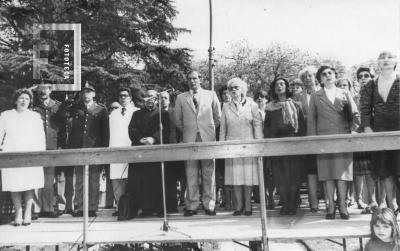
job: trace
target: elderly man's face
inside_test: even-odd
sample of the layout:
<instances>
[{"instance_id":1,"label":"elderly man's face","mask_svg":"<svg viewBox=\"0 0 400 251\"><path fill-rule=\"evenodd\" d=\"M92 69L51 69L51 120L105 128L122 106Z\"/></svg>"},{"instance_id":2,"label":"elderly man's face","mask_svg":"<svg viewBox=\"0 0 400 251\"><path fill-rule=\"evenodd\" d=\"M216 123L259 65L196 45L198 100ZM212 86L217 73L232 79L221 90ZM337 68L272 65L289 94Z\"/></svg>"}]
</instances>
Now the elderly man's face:
<instances>
[{"instance_id":1,"label":"elderly man's face","mask_svg":"<svg viewBox=\"0 0 400 251\"><path fill-rule=\"evenodd\" d=\"M119 103L124 107L128 105L130 102L131 104L132 99L128 92L129 91L121 91L119 94Z\"/></svg>"},{"instance_id":2,"label":"elderly man's face","mask_svg":"<svg viewBox=\"0 0 400 251\"><path fill-rule=\"evenodd\" d=\"M161 102L161 104L164 109L168 108L168 107L170 104L170 96L168 92L162 92L160 93L161 99L162 104Z\"/></svg>"},{"instance_id":3,"label":"elderly man's face","mask_svg":"<svg viewBox=\"0 0 400 251\"><path fill-rule=\"evenodd\" d=\"M308 72L306 72L303 77L302 80L302 81L304 84L306 89L310 91L315 91L316 83L315 79L315 75Z\"/></svg>"},{"instance_id":4,"label":"elderly man's face","mask_svg":"<svg viewBox=\"0 0 400 251\"><path fill-rule=\"evenodd\" d=\"M145 94L144 96L145 106L148 110L154 110L156 108L157 102L157 92L153 90L148 90Z\"/></svg>"},{"instance_id":5,"label":"elderly man's face","mask_svg":"<svg viewBox=\"0 0 400 251\"><path fill-rule=\"evenodd\" d=\"M188 75L188 84L190 89L194 91L196 91L201 88L201 81L198 73L197 72L193 72Z\"/></svg>"}]
</instances>

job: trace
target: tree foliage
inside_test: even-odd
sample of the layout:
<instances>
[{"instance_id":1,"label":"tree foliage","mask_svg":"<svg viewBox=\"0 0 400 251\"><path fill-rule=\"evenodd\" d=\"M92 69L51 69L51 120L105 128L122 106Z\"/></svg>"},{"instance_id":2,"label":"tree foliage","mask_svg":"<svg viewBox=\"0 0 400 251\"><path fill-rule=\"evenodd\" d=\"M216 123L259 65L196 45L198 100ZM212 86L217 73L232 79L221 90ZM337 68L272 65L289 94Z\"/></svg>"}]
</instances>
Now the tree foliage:
<instances>
[{"instance_id":1,"label":"tree foliage","mask_svg":"<svg viewBox=\"0 0 400 251\"><path fill-rule=\"evenodd\" d=\"M257 49L251 47L247 41L242 41L231 45L227 53L221 54L216 56L217 60L217 65L215 69L215 89L218 90L221 86L226 84L229 79L235 77L240 77L248 83L249 87L249 92L251 93L258 89L263 89L268 91L270 83L277 77L284 77L291 81L297 77L300 70L306 66L311 65L317 67L323 64L333 65L336 68L340 77L346 73L345 67L340 61L332 59L322 58L318 55L314 54L280 43L272 43L265 48ZM196 62L196 67L205 75L205 79L208 79L208 69L207 60ZM205 83L206 88L209 83Z\"/></svg>"},{"instance_id":2,"label":"tree foliage","mask_svg":"<svg viewBox=\"0 0 400 251\"><path fill-rule=\"evenodd\" d=\"M105 90L105 96L119 85L140 86L144 84L153 84L161 86L169 85L173 86L182 84L182 74L190 68L190 50L183 48L172 48L167 45L180 34L189 30L173 27L172 21L178 13L171 0L68 0L2 0L0 4L0 47L2 56L0 58L0 84L7 84L17 87L29 85L32 78L32 51L34 43L32 29L36 24L55 23L80 23L82 28L82 81L90 80L101 90ZM49 75L59 75L58 69L50 69L48 64L47 69Z\"/></svg>"}]
</instances>

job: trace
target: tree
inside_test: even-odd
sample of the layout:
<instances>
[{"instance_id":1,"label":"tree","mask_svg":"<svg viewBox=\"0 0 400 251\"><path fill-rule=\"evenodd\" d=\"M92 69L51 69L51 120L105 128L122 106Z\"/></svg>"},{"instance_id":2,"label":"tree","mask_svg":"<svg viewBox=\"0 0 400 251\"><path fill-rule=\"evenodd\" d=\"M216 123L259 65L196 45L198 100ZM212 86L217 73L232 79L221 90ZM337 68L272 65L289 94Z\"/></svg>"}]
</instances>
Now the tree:
<instances>
[{"instance_id":1,"label":"tree","mask_svg":"<svg viewBox=\"0 0 400 251\"><path fill-rule=\"evenodd\" d=\"M3 0L0 4L0 28L1 32L0 45L1 52L6 56L0 57L0 83L16 86L27 85L17 75L26 76L25 82L32 76L32 51L34 42L31 28L36 24L51 23L80 23L82 27L82 80L92 81L101 90L105 90L105 95L113 88L120 84L138 86L149 83L163 86L181 84L183 73L190 68L190 50L183 48L170 48L167 44L176 39L179 34L189 30L173 27L172 22L177 13L171 0L146 0L142 1L116 0L109 0L105 1L95 0L66 1L62 0ZM56 67L48 65L46 69L49 78L57 79L60 73ZM57 43L61 37L48 35L47 39L51 42ZM13 57L12 62L6 60Z\"/></svg>"}]
</instances>

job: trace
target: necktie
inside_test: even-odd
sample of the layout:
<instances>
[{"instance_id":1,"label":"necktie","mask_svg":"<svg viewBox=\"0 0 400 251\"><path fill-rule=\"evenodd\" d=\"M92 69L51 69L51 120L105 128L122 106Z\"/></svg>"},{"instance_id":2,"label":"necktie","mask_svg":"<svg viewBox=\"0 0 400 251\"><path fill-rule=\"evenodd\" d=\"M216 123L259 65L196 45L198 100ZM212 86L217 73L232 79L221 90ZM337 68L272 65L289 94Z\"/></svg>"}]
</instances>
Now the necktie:
<instances>
[{"instance_id":1,"label":"necktie","mask_svg":"<svg viewBox=\"0 0 400 251\"><path fill-rule=\"evenodd\" d=\"M126 108L124 106L121 111L121 114L124 116L126 112Z\"/></svg>"},{"instance_id":2,"label":"necktie","mask_svg":"<svg viewBox=\"0 0 400 251\"><path fill-rule=\"evenodd\" d=\"M197 92L193 92L193 102L195 106L196 110L198 110L198 105L199 107L198 100Z\"/></svg>"}]
</instances>

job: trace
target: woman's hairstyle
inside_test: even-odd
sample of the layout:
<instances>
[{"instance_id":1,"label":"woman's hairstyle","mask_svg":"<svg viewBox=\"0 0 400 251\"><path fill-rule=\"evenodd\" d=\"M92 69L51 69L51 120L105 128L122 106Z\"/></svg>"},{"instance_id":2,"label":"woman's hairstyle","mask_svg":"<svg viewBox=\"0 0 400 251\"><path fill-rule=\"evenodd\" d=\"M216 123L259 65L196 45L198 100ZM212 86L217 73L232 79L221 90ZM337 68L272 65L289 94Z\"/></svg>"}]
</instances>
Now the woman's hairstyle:
<instances>
[{"instance_id":1,"label":"woman's hairstyle","mask_svg":"<svg viewBox=\"0 0 400 251\"><path fill-rule=\"evenodd\" d=\"M268 98L268 93L264 90L257 90L259 91L255 92L254 96L254 100L257 100L260 96L264 96L267 100Z\"/></svg>"},{"instance_id":2,"label":"woman's hairstyle","mask_svg":"<svg viewBox=\"0 0 400 251\"><path fill-rule=\"evenodd\" d=\"M335 75L335 77L337 77L337 73L335 68L332 66L327 65L324 65L320 66L316 74L316 78L319 83L322 84L321 81L321 74L327 69L329 69L333 71Z\"/></svg>"},{"instance_id":3,"label":"woman's hairstyle","mask_svg":"<svg viewBox=\"0 0 400 251\"><path fill-rule=\"evenodd\" d=\"M22 89L17 89L14 93L12 97L12 104L15 109L16 107L16 102L19 97L23 94L27 94L28 95L30 99L29 108L32 106L33 99L33 95L31 90L26 88L20 88Z\"/></svg>"},{"instance_id":4,"label":"woman's hairstyle","mask_svg":"<svg viewBox=\"0 0 400 251\"><path fill-rule=\"evenodd\" d=\"M290 88L288 80L282 77L277 77L279 78L274 79L270 86L270 88L271 96L272 100L278 100L278 97L276 93L275 94L275 89L276 83L280 80L284 81L286 89L286 97L291 97L292 95L291 91L290 93Z\"/></svg>"},{"instance_id":5,"label":"woman's hairstyle","mask_svg":"<svg viewBox=\"0 0 400 251\"><path fill-rule=\"evenodd\" d=\"M359 74L362 72L368 72L370 75L372 79L374 76L372 73L370 68L366 67L359 67L356 72L356 76L358 80L359 78Z\"/></svg>"},{"instance_id":6,"label":"woman's hairstyle","mask_svg":"<svg viewBox=\"0 0 400 251\"><path fill-rule=\"evenodd\" d=\"M378 60L382 57L386 55L389 55L395 58L397 58L397 56L393 53L390 51L384 51L380 53L378 57ZM393 70L395 70L397 66L397 61L396 63Z\"/></svg>"},{"instance_id":7,"label":"woman's hairstyle","mask_svg":"<svg viewBox=\"0 0 400 251\"><path fill-rule=\"evenodd\" d=\"M370 223L371 239L379 240L377 239L379 239L376 235L373 229L373 226L377 224L378 222L382 224L387 224L391 226L392 228L392 236L393 240L395 243L395 250L398 250L400 246L400 241L399 228L397 222L396 217L392 209L388 208L382 208L377 207L373 213L371 219Z\"/></svg>"},{"instance_id":8,"label":"woman's hairstyle","mask_svg":"<svg viewBox=\"0 0 400 251\"><path fill-rule=\"evenodd\" d=\"M350 91L350 93L353 89L353 85L350 80L349 78L341 78L337 80L335 85L338 86L340 82L346 81L348 84L348 91Z\"/></svg>"},{"instance_id":9,"label":"woman's hairstyle","mask_svg":"<svg viewBox=\"0 0 400 251\"><path fill-rule=\"evenodd\" d=\"M302 81L304 81L305 75L308 74L315 75L317 71L317 69L313 66L307 66L301 70L300 71L298 74L298 78Z\"/></svg>"},{"instance_id":10,"label":"woman's hairstyle","mask_svg":"<svg viewBox=\"0 0 400 251\"><path fill-rule=\"evenodd\" d=\"M239 85L244 95L246 95L248 89L247 84L246 82L245 82L241 79L237 77L231 79L227 82L227 86L228 90L233 84L235 84Z\"/></svg>"}]
</instances>

